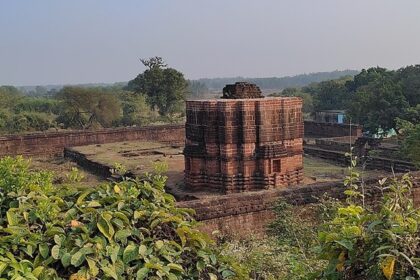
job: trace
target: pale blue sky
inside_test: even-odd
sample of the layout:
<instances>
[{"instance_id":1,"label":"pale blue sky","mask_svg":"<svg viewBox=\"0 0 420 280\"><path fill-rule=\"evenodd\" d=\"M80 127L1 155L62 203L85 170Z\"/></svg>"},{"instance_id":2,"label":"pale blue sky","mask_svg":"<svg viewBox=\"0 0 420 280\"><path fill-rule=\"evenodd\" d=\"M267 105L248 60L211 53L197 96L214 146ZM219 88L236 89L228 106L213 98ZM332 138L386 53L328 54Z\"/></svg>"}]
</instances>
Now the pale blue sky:
<instances>
[{"instance_id":1,"label":"pale blue sky","mask_svg":"<svg viewBox=\"0 0 420 280\"><path fill-rule=\"evenodd\" d=\"M125 81L131 79L144 69L137 58L163 56L168 64L184 72L187 78L234 76L249 76L256 77L293 75L303 73L341 69L358 69L378 65L391 68L420 63L420 0L298 0L145 0L0 0L0 84L27 85Z\"/></svg>"}]
</instances>

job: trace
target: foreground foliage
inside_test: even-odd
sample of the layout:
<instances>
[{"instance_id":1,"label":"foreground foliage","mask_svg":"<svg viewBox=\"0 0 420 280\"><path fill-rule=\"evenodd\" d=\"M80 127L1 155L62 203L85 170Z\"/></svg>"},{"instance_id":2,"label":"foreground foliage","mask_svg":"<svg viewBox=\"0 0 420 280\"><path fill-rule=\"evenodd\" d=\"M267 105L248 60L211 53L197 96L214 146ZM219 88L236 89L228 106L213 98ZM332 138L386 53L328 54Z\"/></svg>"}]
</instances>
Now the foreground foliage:
<instances>
[{"instance_id":1,"label":"foreground foliage","mask_svg":"<svg viewBox=\"0 0 420 280\"><path fill-rule=\"evenodd\" d=\"M322 275L326 279L400 279L411 280L420 278L420 209L414 208L411 196L412 184L407 174L401 178L383 179L379 181L379 187L382 191L383 196L375 210L366 205L366 195L363 185L359 183L359 174L350 167L351 173L344 182L347 187L346 194L348 198L345 204L338 208L335 214L330 221L323 224L319 236L320 244L319 248L321 257L329 261L329 265ZM352 160L353 168L356 160Z\"/></svg>"},{"instance_id":2,"label":"foreground foliage","mask_svg":"<svg viewBox=\"0 0 420 280\"><path fill-rule=\"evenodd\" d=\"M317 259L315 254L308 252L303 253L299 248L290 244L284 244L277 239L272 237L262 239L252 238L244 240L231 240L223 245L223 254L237 261L241 266L237 268L238 273L243 279L262 280L277 280L281 279L294 280L304 280L313 279L324 266L324 261Z\"/></svg>"},{"instance_id":3,"label":"foreground foliage","mask_svg":"<svg viewBox=\"0 0 420 280\"><path fill-rule=\"evenodd\" d=\"M195 223L191 216L191 210L176 208L173 197L163 191L166 178L159 174L148 174L142 179L127 179L118 184L109 183L90 189L78 189L73 185L54 186L52 172L31 172L28 168L28 162L21 158L2 158L0 162L0 258L0 279L175 279L223 279L233 276L233 272L224 264L219 261L219 256L211 249L209 240L193 227ZM72 174L73 179L78 180L77 174Z\"/></svg>"}]
</instances>

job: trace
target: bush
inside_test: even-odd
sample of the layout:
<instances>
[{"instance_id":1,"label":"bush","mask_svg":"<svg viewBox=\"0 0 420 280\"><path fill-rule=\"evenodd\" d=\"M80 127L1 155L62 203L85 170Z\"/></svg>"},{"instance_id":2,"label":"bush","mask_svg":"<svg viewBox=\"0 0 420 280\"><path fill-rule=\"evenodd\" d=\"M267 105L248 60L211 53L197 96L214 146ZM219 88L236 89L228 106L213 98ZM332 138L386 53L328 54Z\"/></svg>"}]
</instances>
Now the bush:
<instances>
[{"instance_id":1,"label":"bush","mask_svg":"<svg viewBox=\"0 0 420 280\"><path fill-rule=\"evenodd\" d=\"M365 195L363 185L359 183L359 174L353 171L354 161L350 175L345 181L347 188L346 193L348 197L346 204L338 209L330 222L324 223L323 228L319 233L320 249L321 257L327 260L329 264L322 276L326 279L402 279L406 280L419 279L420 275L420 209L415 209L411 197L412 184L407 174L401 178L384 179L379 182L379 186L382 190L384 195L377 209L370 209L365 203Z\"/></svg>"},{"instance_id":2,"label":"bush","mask_svg":"<svg viewBox=\"0 0 420 280\"><path fill-rule=\"evenodd\" d=\"M223 254L234 260L241 265L236 271L240 271L240 279L267 280L276 280L280 279L297 280L304 280L315 279L315 276L319 275L319 271L324 267L324 262L317 259L315 254L307 252L303 253L298 247L280 242L277 238L270 238L258 239L252 238L238 241L234 240L227 242L223 245Z\"/></svg>"},{"instance_id":3,"label":"bush","mask_svg":"<svg viewBox=\"0 0 420 280\"><path fill-rule=\"evenodd\" d=\"M118 184L106 183L91 189L80 189L73 185L53 186L53 173L47 172L33 172L28 169L29 163L23 159L6 157L0 160L0 247L0 279L172 279L225 279L234 275L230 268L219 260L219 255L213 251L209 240L195 228L196 222L192 219L191 210L176 208L174 198L164 192L166 177L159 174L147 174L141 179L126 179Z\"/></svg>"}]
</instances>

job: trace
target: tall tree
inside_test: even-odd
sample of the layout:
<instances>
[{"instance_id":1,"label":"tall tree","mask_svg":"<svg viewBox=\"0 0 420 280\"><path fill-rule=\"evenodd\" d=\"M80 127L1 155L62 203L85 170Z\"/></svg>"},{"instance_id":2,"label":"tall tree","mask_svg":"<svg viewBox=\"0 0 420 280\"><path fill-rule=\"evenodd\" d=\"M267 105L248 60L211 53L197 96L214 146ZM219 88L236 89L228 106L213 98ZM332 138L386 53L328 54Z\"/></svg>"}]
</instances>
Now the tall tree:
<instances>
[{"instance_id":1,"label":"tall tree","mask_svg":"<svg viewBox=\"0 0 420 280\"><path fill-rule=\"evenodd\" d=\"M387 75L383 75L382 77L376 77L366 85L358 87L354 93L353 93L349 107L349 113L354 121L362 124L366 130L372 133L377 133L381 131L385 132L390 129L396 128L396 118L404 115L408 107L408 103L403 94L400 84L396 82Z\"/></svg>"},{"instance_id":2,"label":"tall tree","mask_svg":"<svg viewBox=\"0 0 420 280\"><path fill-rule=\"evenodd\" d=\"M0 109L2 108L9 109L13 106L14 106L17 101L22 98L22 95L20 91L16 88L12 86L0 86Z\"/></svg>"},{"instance_id":3,"label":"tall tree","mask_svg":"<svg viewBox=\"0 0 420 280\"><path fill-rule=\"evenodd\" d=\"M147 59L142 59L141 61L147 68L146 70L128 83L127 89L140 94L145 94L147 102L149 103L152 108L158 108L160 115L167 115L176 112L179 107L180 109L180 103L186 99L187 88L188 84L182 73L172 68L168 68L161 57L154 57Z\"/></svg>"},{"instance_id":4,"label":"tall tree","mask_svg":"<svg viewBox=\"0 0 420 280\"><path fill-rule=\"evenodd\" d=\"M400 81L402 88L403 93L406 98L407 102L409 103L410 107L414 107L420 104L420 65L415 65L413 66L409 66L402 68L397 71L397 76Z\"/></svg>"},{"instance_id":5,"label":"tall tree","mask_svg":"<svg viewBox=\"0 0 420 280\"><path fill-rule=\"evenodd\" d=\"M63 109L58 119L68 127L72 127L86 129L96 126L109 127L120 118L121 112L121 108L118 99L112 94L105 92L100 89L94 88L64 87L56 96L63 101Z\"/></svg>"},{"instance_id":6,"label":"tall tree","mask_svg":"<svg viewBox=\"0 0 420 280\"><path fill-rule=\"evenodd\" d=\"M121 100L122 110L123 115L121 120L121 124L125 126L137 125L139 126L148 124L158 118L158 112L151 110L150 106L147 104L145 96L141 94L137 94L129 91L120 91L118 94L119 99Z\"/></svg>"},{"instance_id":7,"label":"tall tree","mask_svg":"<svg viewBox=\"0 0 420 280\"><path fill-rule=\"evenodd\" d=\"M329 110L334 110L345 109L347 104L348 98L348 93L344 84L345 80L333 80L321 82L315 85L307 87L305 90L312 93L314 97L314 111Z\"/></svg>"}]
</instances>

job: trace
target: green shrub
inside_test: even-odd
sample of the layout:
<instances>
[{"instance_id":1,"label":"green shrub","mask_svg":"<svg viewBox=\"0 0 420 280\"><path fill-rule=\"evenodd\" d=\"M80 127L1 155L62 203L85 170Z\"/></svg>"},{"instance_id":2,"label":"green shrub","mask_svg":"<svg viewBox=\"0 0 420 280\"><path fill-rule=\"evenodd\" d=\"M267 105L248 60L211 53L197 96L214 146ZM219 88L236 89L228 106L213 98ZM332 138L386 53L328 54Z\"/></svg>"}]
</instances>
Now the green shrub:
<instances>
[{"instance_id":1,"label":"green shrub","mask_svg":"<svg viewBox=\"0 0 420 280\"><path fill-rule=\"evenodd\" d=\"M243 240L232 240L223 244L223 255L235 260L235 262L241 264L235 271L242 276L238 279L267 280L302 280L315 279L324 266L324 261L318 260L315 254L308 252L302 253L299 247L294 246L282 243L276 238L268 237L263 239L252 238Z\"/></svg>"},{"instance_id":2,"label":"green shrub","mask_svg":"<svg viewBox=\"0 0 420 280\"><path fill-rule=\"evenodd\" d=\"M346 193L348 197L346 204L339 208L331 220L323 225L323 229L319 232L320 250L321 257L327 260L329 264L322 276L326 279L402 279L406 280L419 279L420 275L420 209L415 209L411 197L412 184L407 174L401 178L384 179L379 182L379 186L382 190L384 195L377 209L370 209L365 203L364 185L359 183L359 174L353 171L354 161L352 161L351 173L344 182L347 187Z\"/></svg>"},{"instance_id":3,"label":"green shrub","mask_svg":"<svg viewBox=\"0 0 420 280\"><path fill-rule=\"evenodd\" d=\"M164 192L166 177L159 174L146 174L143 179L127 179L119 183L106 183L91 189L80 189L72 185L53 186L53 173L47 172L33 172L28 169L29 164L23 158L0 158L0 208L0 279L167 279L225 279L234 275L230 268L219 260L219 255L212 250L211 242L194 227L196 223L191 216L191 210L176 208L174 198Z\"/></svg>"}]
</instances>

